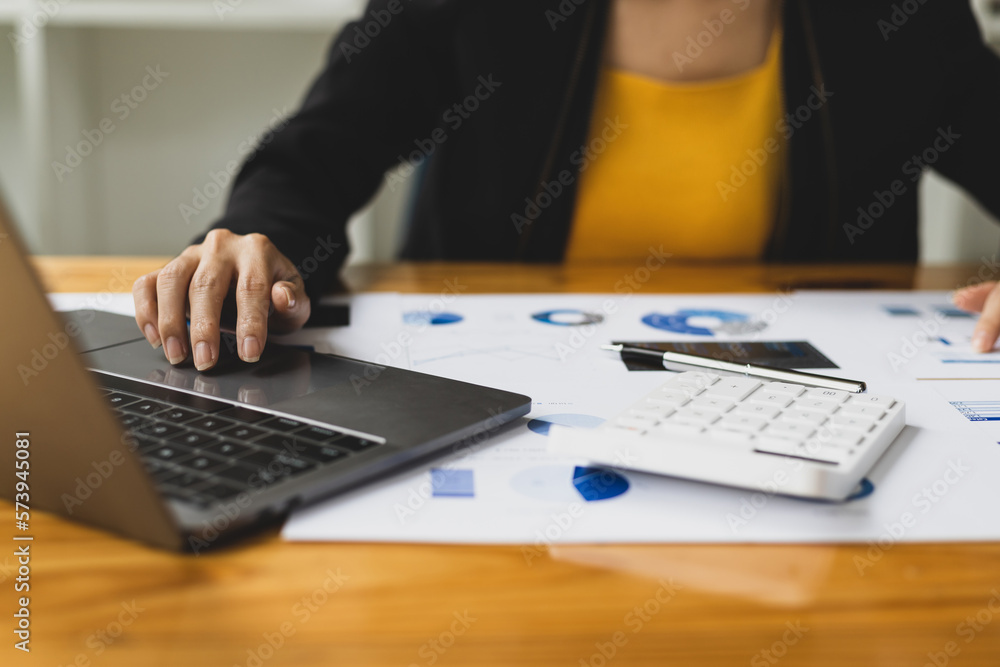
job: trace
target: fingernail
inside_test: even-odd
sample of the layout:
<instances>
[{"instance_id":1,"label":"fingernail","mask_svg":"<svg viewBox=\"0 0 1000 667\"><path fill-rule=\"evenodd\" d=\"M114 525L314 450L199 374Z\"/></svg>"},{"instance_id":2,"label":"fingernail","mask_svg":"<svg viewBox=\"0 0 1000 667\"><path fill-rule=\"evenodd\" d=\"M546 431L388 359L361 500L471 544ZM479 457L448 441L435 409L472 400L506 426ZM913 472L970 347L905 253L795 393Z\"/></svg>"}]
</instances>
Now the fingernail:
<instances>
[{"instance_id":1,"label":"fingernail","mask_svg":"<svg viewBox=\"0 0 1000 667\"><path fill-rule=\"evenodd\" d=\"M162 342L154 326L149 322L144 328L144 333L147 340L155 350L161 346Z\"/></svg>"},{"instance_id":2,"label":"fingernail","mask_svg":"<svg viewBox=\"0 0 1000 667\"><path fill-rule=\"evenodd\" d=\"M293 293L291 289L287 287L282 287L285 294L288 305L287 308L293 308L296 302Z\"/></svg>"},{"instance_id":3,"label":"fingernail","mask_svg":"<svg viewBox=\"0 0 1000 667\"><path fill-rule=\"evenodd\" d=\"M214 358L211 347L207 342L201 341L195 346L194 361L196 367L200 372L209 368L214 364Z\"/></svg>"},{"instance_id":4,"label":"fingernail","mask_svg":"<svg viewBox=\"0 0 1000 667\"><path fill-rule=\"evenodd\" d=\"M186 355L183 346L178 338L174 337L169 337L166 342L165 347L165 351L167 359L172 365L176 365L182 363L186 357Z\"/></svg>"},{"instance_id":5,"label":"fingernail","mask_svg":"<svg viewBox=\"0 0 1000 667\"><path fill-rule=\"evenodd\" d=\"M243 340L242 349L242 359L247 362L252 363L256 362L259 360L261 353L261 347L257 338L253 336L248 336Z\"/></svg>"},{"instance_id":6,"label":"fingernail","mask_svg":"<svg viewBox=\"0 0 1000 667\"><path fill-rule=\"evenodd\" d=\"M971 340L971 345L974 351L979 352L986 352L991 349L986 332L975 332Z\"/></svg>"}]
</instances>

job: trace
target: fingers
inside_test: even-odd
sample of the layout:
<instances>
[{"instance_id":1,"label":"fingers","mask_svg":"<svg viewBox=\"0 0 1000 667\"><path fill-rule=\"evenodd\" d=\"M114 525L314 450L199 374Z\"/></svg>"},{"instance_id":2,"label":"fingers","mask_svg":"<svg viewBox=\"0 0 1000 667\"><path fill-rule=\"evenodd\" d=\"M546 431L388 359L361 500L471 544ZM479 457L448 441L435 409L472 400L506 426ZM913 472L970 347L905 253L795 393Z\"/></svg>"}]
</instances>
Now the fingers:
<instances>
[{"instance_id":1,"label":"fingers","mask_svg":"<svg viewBox=\"0 0 1000 667\"><path fill-rule=\"evenodd\" d=\"M191 246L160 270L141 277L133 286L137 325L151 345L157 347L162 344L166 358L175 366L191 356L198 371L205 371L215 366L220 356L220 323L223 306L234 280L237 311L237 352L243 361L252 362L259 360L265 345L269 325L279 332L286 333L300 328L310 316L310 304L302 278L294 266L265 236L258 234L238 235L226 230L211 230L202 244ZM190 311L190 337L186 325Z\"/></svg>"},{"instance_id":2,"label":"fingers","mask_svg":"<svg viewBox=\"0 0 1000 667\"><path fill-rule=\"evenodd\" d=\"M270 255L267 238L258 235L251 235L243 241L249 245L249 249L241 254L236 294L237 310L237 351L242 360L252 363L258 361L263 351L267 335L267 321L271 303L272 273L269 264L273 259Z\"/></svg>"},{"instance_id":3,"label":"fingers","mask_svg":"<svg viewBox=\"0 0 1000 667\"><path fill-rule=\"evenodd\" d=\"M233 276L233 267L227 257L214 253L205 252L202 259L191 280L188 297L190 310L190 337L195 367L200 371L205 371L214 367L219 357L220 325L222 308Z\"/></svg>"},{"instance_id":4,"label":"fingers","mask_svg":"<svg viewBox=\"0 0 1000 667\"><path fill-rule=\"evenodd\" d=\"M141 277L133 284L133 295L136 313L135 318L140 330L150 344L155 349L160 347L162 343L157 327L158 317L157 311L156 290L157 277L161 271L157 270Z\"/></svg>"},{"instance_id":5,"label":"fingers","mask_svg":"<svg viewBox=\"0 0 1000 667\"><path fill-rule=\"evenodd\" d=\"M988 352L993 349L1000 334L1000 284L994 283L991 290L987 294L982 305L981 314L973 333L972 342L973 349L978 352Z\"/></svg>"},{"instance_id":6,"label":"fingers","mask_svg":"<svg viewBox=\"0 0 1000 667\"><path fill-rule=\"evenodd\" d=\"M982 312L987 298L992 291L994 291L998 284L995 280L966 287L955 292L952 298L955 305L960 308L972 312Z\"/></svg>"},{"instance_id":7,"label":"fingers","mask_svg":"<svg viewBox=\"0 0 1000 667\"><path fill-rule=\"evenodd\" d=\"M301 328L309 318L311 311L311 306L309 298L306 293L304 283L297 273L288 279L275 282L271 290L271 301L274 306L274 311L271 317L271 329L276 333L287 333Z\"/></svg>"},{"instance_id":8,"label":"fingers","mask_svg":"<svg viewBox=\"0 0 1000 667\"><path fill-rule=\"evenodd\" d=\"M188 287L199 262L198 250L192 246L161 269L156 281L156 293L158 312L158 321L157 328L162 341L165 355L169 362L174 365L181 363L187 358L189 350L186 311L188 296Z\"/></svg>"}]
</instances>

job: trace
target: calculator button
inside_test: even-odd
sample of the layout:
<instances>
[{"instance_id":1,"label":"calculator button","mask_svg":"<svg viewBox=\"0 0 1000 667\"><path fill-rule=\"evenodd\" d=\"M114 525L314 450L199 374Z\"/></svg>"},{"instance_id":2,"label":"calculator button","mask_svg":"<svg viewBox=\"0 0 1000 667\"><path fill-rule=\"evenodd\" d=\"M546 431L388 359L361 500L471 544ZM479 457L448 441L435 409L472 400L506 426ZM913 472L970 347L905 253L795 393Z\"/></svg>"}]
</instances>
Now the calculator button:
<instances>
[{"instance_id":1,"label":"calculator button","mask_svg":"<svg viewBox=\"0 0 1000 667\"><path fill-rule=\"evenodd\" d=\"M741 403L736 405L734 412L753 415L767 419L773 419L782 412L779 408L763 404L755 403Z\"/></svg>"},{"instance_id":2,"label":"calculator button","mask_svg":"<svg viewBox=\"0 0 1000 667\"><path fill-rule=\"evenodd\" d=\"M786 394L773 392L769 387L765 386L760 388L750 395L747 400L752 403L758 403L779 408L785 408L792 402L793 398Z\"/></svg>"},{"instance_id":3,"label":"calculator button","mask_svg":"<svg viewBox=\"0 0 1000 667\"><path fill-rule=\"evenodd\" d=\"M847 400L851 394L845 391L819 388L812 388L807 391L804 398L807 398L830 401L839 404Z\"/></svg>"},{"instance_id":4,"label":"calculator button","mask_svg":"<svg viewBox=\"0 0 1000 667\"><path fill-rule=\"evenodd\" d=\"M720 380L720 376L715 374L699 372L687 372L673 378L670 382L671 385L681 388L685 390L690 390L699 393L707 388L715 385Z\"/></svg>"},{"instance_id":5,"label":"calculator button","mask_svg":"<svg viewBox=\"0 0 1000 667\"><path fill-rule=\"evenodd\" d=\"M658 424L654 429L657 434L663 436L692 436L701 434L705 429L699 424L691 423L683 423L672 420Z\"/></svg>"},{"instance_id":6,"label":"calculator button","mask_svg":"<svg viewBox=\"0 0 1000 667\"><path fill-rule=\"evenodd\" d=\"M849 414L867 417L876 421L885 414L885 409L877 404L866 404L850 401L840 407L838 414Z\"/></svg>"},{"instance_id":7,"label":"calculator button","mask_svg":"<svg viewBox=\"0 0 1000 667\"><path fill-rule=\"evenodd\" d=\"M709 396L702 396L692 400L688 407L694 409L706 410L719 413L724 413L732 409L735 403L728 399L720 398L716 398Z\"/></svg>"},{"instance_id":8,"label":"calculator button","mask_svg":"<svg viewBox=\"0 0 1000 667\"><path fill-rule=\"evenodd\" d=\"M669 404L678 406L686 404L691 399L694 394L675 388L661 388L648 398L663 401Z\"/></svg>"},{"instance_id":9,"label":"calculator button","mask_svg":"<svg viewBox=\"0 0 1000 667\"><path fill-rule=\"evenodd\" d=\"M817 426L826 422L828 418L825 413L799 410L794 408L785 411L780 415L783 421L811 424Z\"/></svg>"},{"instance_id":10,"label":"calculator button","mask_svg":"<svg viewBox=\"0 0 1000 667\"><path fill-rule=\"evenodd\" d=\"M830 401L806 398L802 398L794 402L792 407L798 410L816 412L826 415L830 415L837 410L837 404Z\"/></svg>"},{"instance_id":11,"label":"calculator button","mask_svg":"<svg viewBox=\"0 0 1000 667\"><path fill-rule=\"evenodd\" d=\"M852 414L837 413L831 417L831 423L835 430L847 431L863 433L870 431L875 421L866 417Z\"/></svg>"},{"instance_id":12,"label":"calculator button","mask_svg":"<svg viewBox=\"0 0 1000 667\"><path fill-rule=\"evenodd\" d=\"M767 420L763 418L745 414L737 413L724 416L720 425L733 430L740 430L748 432L754 432L759 431L767 424Z\"/></svg>"},{"instance_id":13,"label":"calculator button","mask_svg":"<svg viewBox=\"0 0 1000 667\"><path fill-rule=\"evenodd\" d=\"M687 406L672 415L669 421L676 421L682 423L708 425L713 423L719 419L719 413L715 411L691 407Z\"/></svg>"},{"instance_id":14,"label":"calculator button","mask_svg":"<svg viewBox=\"0 0 1000 667\"><path fill-rule=\"evenodd\" d=\"M877 405L885 409L889 409L896 402L892 398L874 395L860 394L862 395L852 395L850 399L851 404Z\"/></svg>"},{"instance_id":15,"label":"calculator button","mask_svg":"<svg viewBox=\"0 0 1000 667\"><path fill-rule=\"evenodd\" d=\"M706 395L714 397L725 398L734 401L741 401L761 386L762 383L756 380L740 378L726 378L714 384L706 390Z\"/></svg>"},{"instance_id":16,"label":"calculator button","mask_svg":"<svg viewBox=\"0 0 1000 667\"><path fill-rule=\"evenodd\" d=\"M646 430L655 424L654 420L645 419L632 416L634 417L618 417L615 421L615 426L622 428L641 431Z\"/></svg>"},{"instance_id":17,"label":"calculator button","mask_svg":"<svg viewBox=\"0 0 1000 667\"><path fill-rule=\"evenodd\" d=\"M642 406L629 409L628 414L635 417L658 420L668 417L675 412L674 408L668 406L658 405L652 405L648 406L644 404Z\"/></svg>"},{"instance_id":18,"label":"calculator button","mask_svg":"<svg viewBox=\"0 0 1000 667\"><path fill-rule=\"evenodd\" d=\"M776 421L768 425L764 432L765 434L804 440L810 436L816 431L812 424Z\"/></svg>"},{"instance_id":19,"label":"calculator button","mask_svg":"<svg viewBox=\"0 0 1000 667\"><path fill-rule=\"evenodd\" d=\"M784 394L794 398L799 396L804 393L805 389L803 386L793 384L776 382L765 383L765 389L770 392Z\"/></svg>"}]
</instances>

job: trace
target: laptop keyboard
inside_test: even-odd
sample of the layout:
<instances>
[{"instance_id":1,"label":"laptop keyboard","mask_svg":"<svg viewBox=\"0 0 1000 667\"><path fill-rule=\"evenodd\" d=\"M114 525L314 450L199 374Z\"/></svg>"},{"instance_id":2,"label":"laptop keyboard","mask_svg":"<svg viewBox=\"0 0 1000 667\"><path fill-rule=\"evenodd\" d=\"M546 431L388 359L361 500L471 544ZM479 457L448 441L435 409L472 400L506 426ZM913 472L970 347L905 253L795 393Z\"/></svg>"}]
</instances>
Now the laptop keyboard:
<instances>
[{"instance_id":1,"label":"laptop keyboard","mask_svg":"<svg viewBox=\"0 0 1000 667\"><path fill-rule=\"evenodd\" d=\"M169 497L203 506L231 498L245 492L254 492L321 467L339 464L357 453L367 451L384 443L333 429L323 428L256 410L217 403L226 408L217 413L208 414L198 410L144 397L118 388L104 387L106 398L124 427L134 439L137 452L161 492Z\"/></svg>"}]
</instances>

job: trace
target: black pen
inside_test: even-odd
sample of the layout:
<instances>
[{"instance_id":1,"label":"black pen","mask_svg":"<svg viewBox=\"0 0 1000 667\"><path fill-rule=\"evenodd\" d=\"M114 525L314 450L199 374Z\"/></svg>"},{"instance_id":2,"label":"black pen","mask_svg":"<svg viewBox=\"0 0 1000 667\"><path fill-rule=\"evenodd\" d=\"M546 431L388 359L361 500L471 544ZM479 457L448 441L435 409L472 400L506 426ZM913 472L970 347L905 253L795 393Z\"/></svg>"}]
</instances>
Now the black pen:
<instances>
[{"instance_id":1,"label":"black pen","mask_svg":"<svg viewBox=\"0 0 1000 667\"><path fill-rule=\"evenodd\" d=\"M619 344L601 345L602 349L617 352L624 356L628 354L658 358L667 370L678 372L689 371L713 371L772 381L784 382L844 391L852 393L860 393L866 390L866 383L862 381L842 379L800 371L777 368L755 364L731 362L704 356L668 351L663 352L656 350Z\"/></svg>"}]
</instances>

